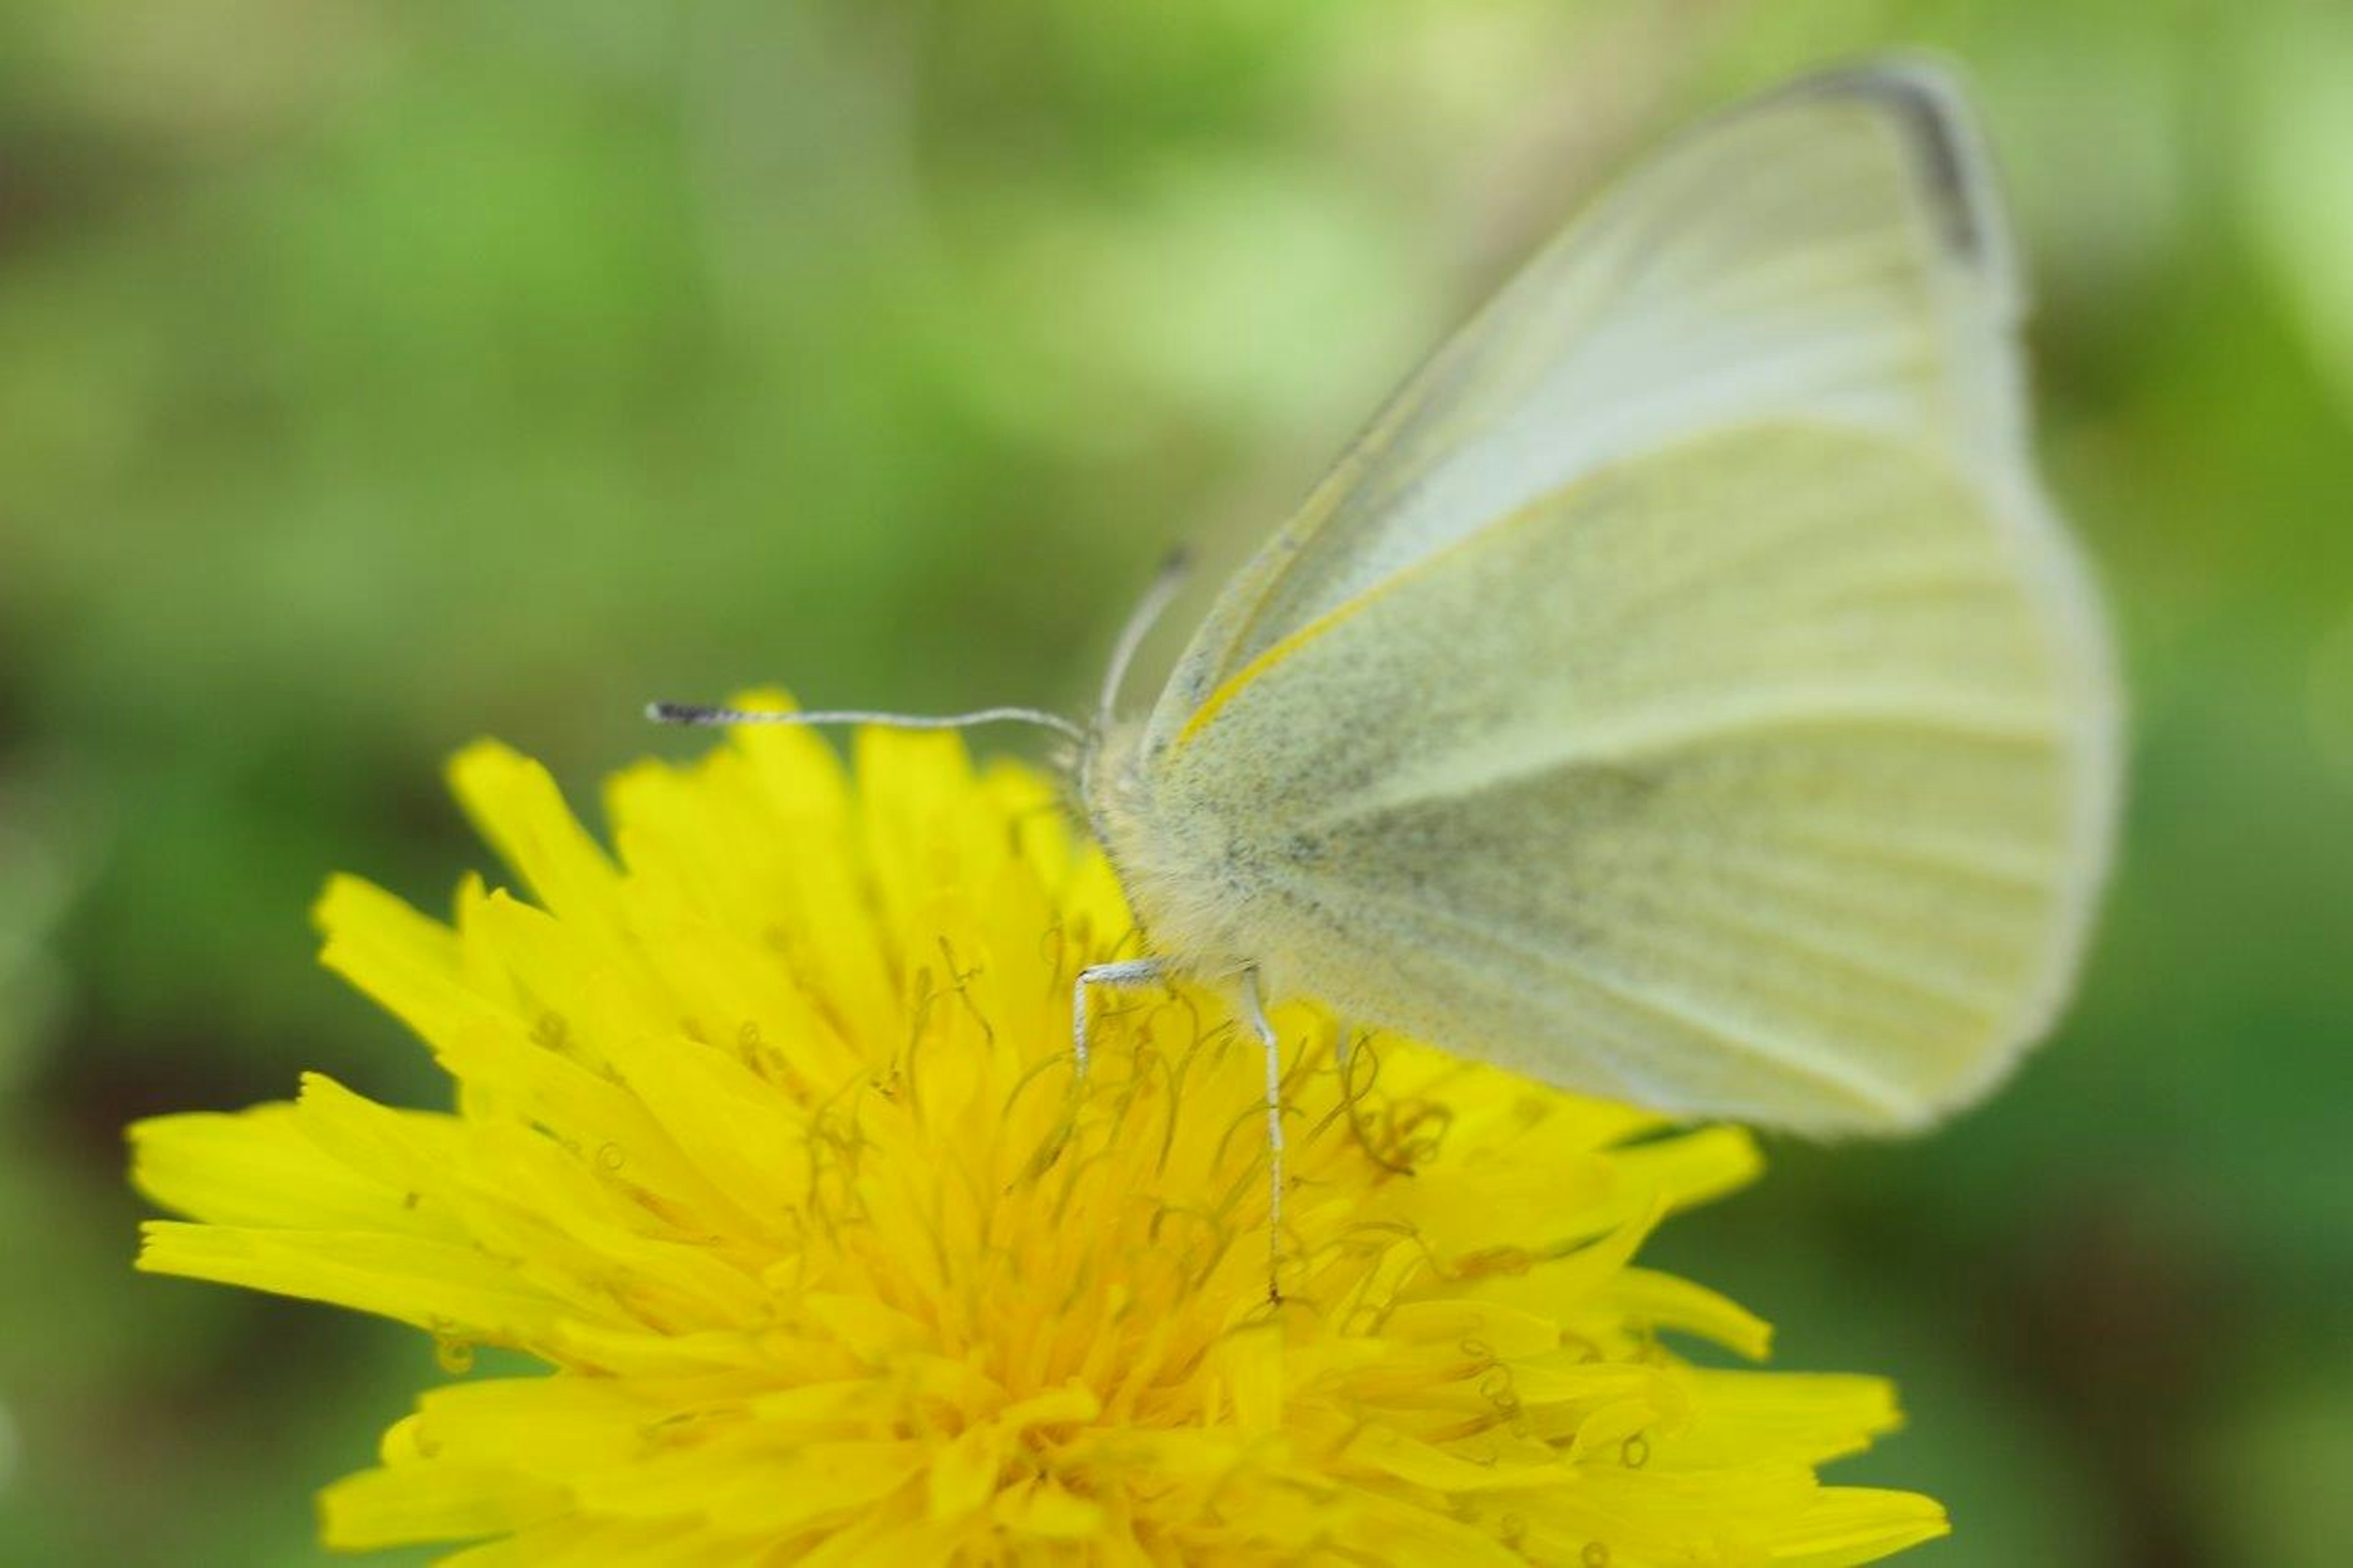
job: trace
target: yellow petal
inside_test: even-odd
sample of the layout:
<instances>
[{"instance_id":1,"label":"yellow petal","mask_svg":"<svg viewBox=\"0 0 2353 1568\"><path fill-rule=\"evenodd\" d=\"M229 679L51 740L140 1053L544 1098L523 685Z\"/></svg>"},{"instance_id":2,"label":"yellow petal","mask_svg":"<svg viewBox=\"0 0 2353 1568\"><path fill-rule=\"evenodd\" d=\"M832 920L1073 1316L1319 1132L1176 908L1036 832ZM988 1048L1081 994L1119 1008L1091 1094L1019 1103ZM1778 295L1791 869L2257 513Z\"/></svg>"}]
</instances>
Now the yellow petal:
<instances>
[{"instance_id":1,"label":"yellow petal","mask_svg":"<svg viewBox=\"0 0 2353 1568\"><path fill-rule=\"evenodd\" d=\"M1843 1568L1877 1560L1950 1532L1950 1525L1943 1507L1928 1498L1907 1492L1862 1488L1826 1488L1803 1519L1780 1531L1768 1543L1771 1563L1789 1568Z\"/></svg>"},{"instance_id":2,"label":"yellow petal","mask_svg":"<svg viewBox=\"0 0 2353 1568\"><path fill-rule=\"evenodd\" d=\"M134 1183L158 1205L210 1223L295 1229L424 1228L408 1211L406 1189L357 1172L339 1154L331 1154L306 1131L306 1114L293 1104L277 1102L234 1114L190 1113L149 1119L131 1128Z\"/></svg>"},{"instance_id":3,"label":"yellow petal","mask_svg":"<svg viewBox=\"0 0 2353 1568\"><path fill-rule=\"evenodd\" d=\"M495 1465L419 1464L365 1471L329 1485L319 1496L324 1543L338 1550L369 1550L421 1542L464 1539L520 1530L563 1516L574 1501L567 1488Z\"/></svg>"},{"instance_id":4,"label":"yellow petal","mask_svg":"<svg viewBox=\"0 0 2353 1568\"><path fill-rule=\"evenodd\" d=\"M1770 1351L1772 1326L1726 1298L1678 1277L1639 1268L1622 1268L1599 1289L1600 1303L1632 1324L1651 1331L1677 1331L1697 1334L1752 1360L1762 1360Z\"/></svg>"},{"instance_id":5,"label":"yellow petal","mask_svg":"<svg viewBox=\"0 0 2353 1568\"><path fill-rule=\"evenodd\" d=\"M577 822L544 767L494 742L475 742L452 759L448 769L452 789L482 837L522 879L534 898L551 912L601 934L615 932L620 923L617 874L607 856Z\"/></svg>"},{"instance_id":6,"label":"yellow petal","mask_svg":"<svg viewBox=\"0 0 2353 1568\"><path fill-rule=\"evenodd\" d=\"M447 1339L507 1345L531 1344L557 1314L560 1303L518 1281L512 1268L470 1247L422 1238L362 1231L288 1231L154 1221L144 1224L138 1268L330 1303L402 1321Z\"/></svg>"},{"instance_id":7,"label":"yellow petal","mask_svg":"<svg viewBox=\"0 0 2353 1568\"><path fill-rule=\"evenodd\" d=\"M313 910L313 920L325 938L319 961L399 1018L428 1043L438 1044L467 1025L498 1010L470 984L455 933L417 912L403 901L359 879L341 875L331 879Z\"/></svg>"},{"instance_id":8,"label":"yellow petal","mask_svg":"<svg viewBox=\"0 0 2353 1568\"><path fill-rule=\"evenodd\" d=\"M991 1422L967 1430L940 1449L932 1461L926 1481L927 1510L929 1518L940 1521L960 1518L986 1506L996 1490L1005 1447L1002 1431Z\"/></svg>"},{"instance_id":9,"label":"yellow petal","mask_svg":"<svg viewBox=\"0 0 2353 1568\"><path fill-rule=\"evenodd\" d=\"M1815 1464L1861 1450L1902 1424L1893 1386L1882 1378L1833 1374L1771 1373L1709 1370L1692 1373L1695 1399L1704 1415L1676 1444L1680 1461L1695 1464L1726 1464L1750 1458Z\"/></svg>"}]
</instances>

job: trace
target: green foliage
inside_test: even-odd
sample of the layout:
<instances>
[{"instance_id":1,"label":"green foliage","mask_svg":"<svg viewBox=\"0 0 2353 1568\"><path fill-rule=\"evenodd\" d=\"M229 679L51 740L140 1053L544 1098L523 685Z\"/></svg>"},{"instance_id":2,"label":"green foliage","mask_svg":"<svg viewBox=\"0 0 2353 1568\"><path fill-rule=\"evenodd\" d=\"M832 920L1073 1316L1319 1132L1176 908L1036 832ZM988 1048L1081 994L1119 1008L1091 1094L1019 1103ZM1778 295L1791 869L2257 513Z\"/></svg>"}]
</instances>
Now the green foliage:
<instances>
[{"instance_id":1,"label":"green foliage","mask_svg":"<svg viewBox=\"0 0 2353 1568\"><path fill-rule=\"evenodd\" d=\"M2043 437L2054 487L2093 544L2127 647L2136 723L2130 840L2084 1006L1995 1106L1916 1146L1785 1152L1764 1191L1666 1237L1667 1258L1788 1322L1792 1362L1889 1371L1911 1390L1917 1430L1870 1463L1956 1505L1948 1562L2330 1562L2353 1424L2322 1326L2353 1277L2345 1024L2353 1005L2353 537L2343 520L2353 396L2353 19L2322 5L1546 4L838 5L321 4L206 0L164 10L34 0L0 16L0 1562L307 1562L310 1488L361 1463L427 1352L398 1331L132 1276L116 1128L132 1114L283 1095L309 1065L395 1097L427 1092L411 1047L311 968L303 910L329 869L355 868L431 902L478 858L438 790L438 759L482 731L550 758L576 787L646 747L639 704L781 679L812 700L892 707L1078 701L1124 605L1170 542L1261 533L1398 374L1546 229L1595 170L1688 112L1821 60L1894 44L1947 50L1980 86L2037 269Z\"/></svg>"}]
</instances>

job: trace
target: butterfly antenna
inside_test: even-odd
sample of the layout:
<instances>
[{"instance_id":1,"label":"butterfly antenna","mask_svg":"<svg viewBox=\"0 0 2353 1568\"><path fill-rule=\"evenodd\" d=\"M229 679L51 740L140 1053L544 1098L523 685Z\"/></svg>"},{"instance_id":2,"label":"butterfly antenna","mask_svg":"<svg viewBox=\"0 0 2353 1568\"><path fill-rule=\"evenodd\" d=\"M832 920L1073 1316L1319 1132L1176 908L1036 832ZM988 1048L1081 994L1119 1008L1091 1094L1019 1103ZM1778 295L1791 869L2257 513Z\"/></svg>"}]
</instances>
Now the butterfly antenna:
<instances>
[{"instance_id":1,"label":"butterfly antenna","mask_svg":"<svg viewBox=\"0 0 2353 1568\"><path fill-rule=\"evenodd\" d=\"M1098 703L1098 724L1108 724L1126 673L1150 631L1187 581L1192 569L1189 552L1180 547L1166 557L1120 632L1107 668Z\"/></svg>"},{"instance_id":2,"label":"butterfly antenna","mask_svg":"<svg viewBox=\"0 0 2353 1568\"><path fill-rule=\"evenodd\" d=\"M679 725L727 727L761 724L813 725L868 725L913 730L962 729L998 721L1023 722L1053 731L1077 744L1084 745L1086 735L1080 726L1056 713L1022 707L995 707L953 715L914 715L867 710L758 710L671 702L650 703L646 713L655 722Z\"/></svg>"}]
</instances>

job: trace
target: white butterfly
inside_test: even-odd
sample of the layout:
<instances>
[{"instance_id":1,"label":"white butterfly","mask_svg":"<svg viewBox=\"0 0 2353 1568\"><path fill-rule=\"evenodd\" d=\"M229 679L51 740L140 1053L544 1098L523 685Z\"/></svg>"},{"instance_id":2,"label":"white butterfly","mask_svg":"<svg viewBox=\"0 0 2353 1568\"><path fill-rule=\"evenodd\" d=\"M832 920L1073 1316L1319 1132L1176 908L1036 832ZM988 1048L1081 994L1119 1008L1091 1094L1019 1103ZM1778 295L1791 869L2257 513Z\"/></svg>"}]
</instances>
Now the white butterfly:
<instances>
[{"instance_id":1,"label":"white butterfly","mask_svg":"<svg viewBox=\"0 0 2353 1568\"><path fill-rule=\"evenodd\" d=\"M1245 1015L1269 1043L1261 986L1565 1086L1658 1109L1820 1132L1913 1128L1979 1095L2053 1019L2083 951L2118 796L2117 712L2098 608L2031 470L2021 387L2016 268L1967 108L1937 69L1898 63L1820 76L1709 121L1605 191L1400 392L1300 512L1221 593L1147 715L1116 719L1112 700L1142 625L1124 637L1093 729L1017 709L928 723L1029 717L1079 737L1083 797L1157 956L1088 971L1075 1003L1082 1065L1088 986L1181 973L1240 978ZM1280 1154L1277 1067L1270 1048L1270 1125ZM665 716L731 722L757 716L673 708Z\"/></svg>"}]
</instances>

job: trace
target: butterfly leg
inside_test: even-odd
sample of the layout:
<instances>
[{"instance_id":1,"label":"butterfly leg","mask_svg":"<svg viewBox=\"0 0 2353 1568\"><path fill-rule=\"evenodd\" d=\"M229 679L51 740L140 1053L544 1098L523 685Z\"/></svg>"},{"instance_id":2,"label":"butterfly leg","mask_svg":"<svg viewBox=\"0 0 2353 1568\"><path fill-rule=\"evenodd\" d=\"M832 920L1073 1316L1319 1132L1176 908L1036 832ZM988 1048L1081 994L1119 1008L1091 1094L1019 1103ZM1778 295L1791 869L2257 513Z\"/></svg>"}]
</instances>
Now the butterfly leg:
<instances>
[{"instance_id":1,"label":"butterfly leg","mask_svg":"<svg viewBox=\"0 0 2353 1568\"><path fill-rule=\"evenodd\" d=\"M1066 1112L1060 1125L1033 1155L1026 1173L1034 1178L1054 1164L1072 1136L1091 1064L1090 1037L1090 991L1095 987L1124 987L1148 984L1162 978L1167 970L1159 959L1141 959L1083 966L1072 984L1072 1073Z\"/></svg>"},{"instance_id":2,"label":"butterfly leg","mask_svg":"<svg viewBox=\"0 0 2353 1568\"><path fill-rule=\"evenodd\" d=\"M1083 1085L1090 1067L1089 1037L1089 994L1091 986L1132 987L1158 982L1166 972L1162 961L1154 957L1091 965L1082 970L1074 982L1072 1006L1074 1072L1074 1089Z\"/></svg>"},{"instance_id":3,"label":"butterfly leg","mask_svg":"<svg viewBox=\"0 0 2353 1568\"><path fill-rule=\"evenodd\" d=\"M1282 1300L1277 1275L1285 1176L1284 1135L1281 1112L1282 1068L1280 1041L1265 1012L1258 971L1254 966L1241 973L1240 996L1242 1019L1261 1044L1265 1063L1265 1097L1270 1161L1270 1207L1268 1238L1268 1294L1270 1302L1280 1305Z\"/></svg>"}]
</instances>

